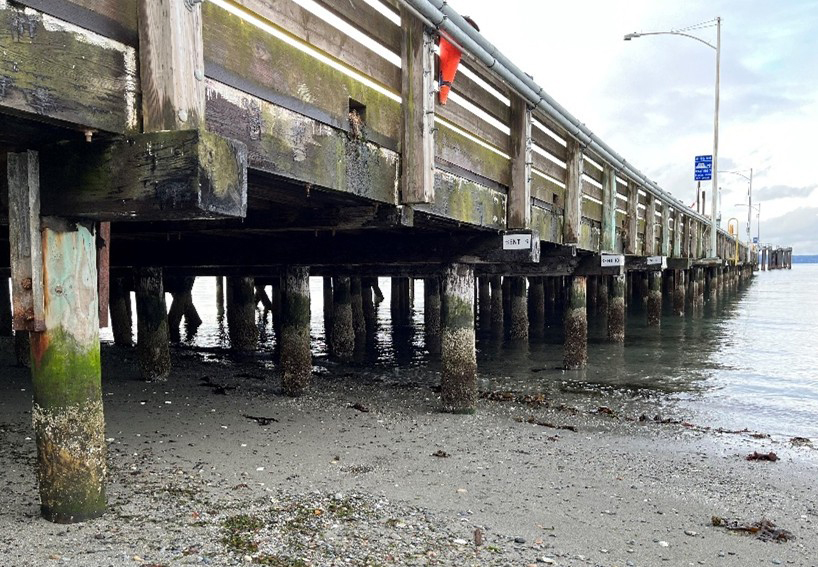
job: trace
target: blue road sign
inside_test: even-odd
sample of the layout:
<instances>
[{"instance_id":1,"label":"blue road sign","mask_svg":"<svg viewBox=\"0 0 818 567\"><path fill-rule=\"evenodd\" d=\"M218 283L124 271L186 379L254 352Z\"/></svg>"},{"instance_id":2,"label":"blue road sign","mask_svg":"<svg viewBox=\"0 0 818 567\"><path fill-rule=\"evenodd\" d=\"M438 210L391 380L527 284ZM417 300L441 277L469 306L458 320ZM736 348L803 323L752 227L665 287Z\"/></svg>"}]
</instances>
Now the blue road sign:
<instances>
[{"instance_id":1,"label":"blue road sign","mask_svg":"<svg viewBox=\"0 0 818 567\"><path fill-rule=\"evenodd\" d=\"M752 239L754 244L758 244L758 237L753 237L753 239Z\"/></svg>"},{"instance_id":2,"label":"blue road sign","mask_svg":"<svg viewBox=\"0 0 818 567\"><path fill-rule=\"evenodd\" d=\"M700 156L695 156L694 171L694 181L706 181L712 179L712 155L704 155Z\"/></svg>"}]
</instances>

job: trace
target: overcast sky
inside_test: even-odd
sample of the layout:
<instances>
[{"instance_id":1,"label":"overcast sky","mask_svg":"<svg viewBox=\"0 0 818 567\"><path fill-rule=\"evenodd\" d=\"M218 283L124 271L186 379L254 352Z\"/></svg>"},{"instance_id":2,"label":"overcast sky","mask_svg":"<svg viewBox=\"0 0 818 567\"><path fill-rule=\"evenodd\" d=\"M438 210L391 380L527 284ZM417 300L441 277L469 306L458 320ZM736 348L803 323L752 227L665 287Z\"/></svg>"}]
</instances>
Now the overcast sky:
<instances>
[{"instance_id":1,"label":"overcast sky","mask_svg":"<svg viewBox=\"0 0 818 567\"><path fill-rule=\"evenodd\" d=\"M715 67L715 51L697 42L678 36L650 36L623 42L625 33L674 30L722 16L722 53L719 170L735 170L747 175L753 167L753 202L761 204L761 242L795 247L795 254L818 253L818 23L818 0L708 0L662 1L652 0L547 2L543 0L449 0L451 6L476 20L484 36L617 152L675 196L690 204L695 203L694 155L712 153ZM723 227L731 216L740 219L740 235L745 235L747 208L734 205L747 202L748 181L737 175L721 174ZM715 27L696 32L705 40L715 44ZM756 236L757 226L754 212L751 233Z\"/></svg>"}]
</instances>

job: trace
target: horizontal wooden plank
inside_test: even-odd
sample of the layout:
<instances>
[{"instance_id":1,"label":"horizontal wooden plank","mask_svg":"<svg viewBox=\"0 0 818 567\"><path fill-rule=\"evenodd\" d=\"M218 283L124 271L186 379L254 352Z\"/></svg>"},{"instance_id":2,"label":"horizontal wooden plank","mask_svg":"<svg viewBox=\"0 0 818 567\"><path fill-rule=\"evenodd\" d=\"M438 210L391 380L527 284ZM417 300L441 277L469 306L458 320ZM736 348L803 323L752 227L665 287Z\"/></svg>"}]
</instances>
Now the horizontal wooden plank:
<instances>
[{"instance_id":1,"label":"horizontal wooden plank","mask_svg":"<svg viewBox=\"0 0 818 567\"><path fill-rule=\"evenodd\" d=\"M567 152L566 147L536 126L532 126L532 138L535 144L551 155L564 162L567 160Z\"/></svg>"},{"instance_id":2,"label":"horizontal wooden plank","mask_svg":"<svg viewBox=\"0 0 818 567\"><path fill-rule=\"evenodd\" d=\"M455 78L452 88L453 92L462 97L506 126L510 123L510 106L506 104L463 73L458 73Z\"/></svg>"},{"instance_id":3,"label":"horizontal wooden plank","mask_svg":"<svg viewBox=\"0 0 818 567\"><path fill-rule=\"evenodd\" d=\"M185 130L138 134L110 142L87 143L83 141L57 146L41 151L42 214L101 220L147 220L202 219L221 217L242 217L246 214L247 192L247 150L244 145L209 132L196 130Z\"/></svg>"},{"instance_id":4,"label":"horizontal wooden plank","mask_svg":"<svg viewBox=\"0 0 818 567\"><path fill-rule=\"evenodd\" d=\"M582 199L581 206L581 213L582 217L598 222L601 222L602 216L602 205L588 199Z\"/></svg>"},{"instance_id":5,"label":"horizontal wooden plank","mask_svg":"<svg viewBox=\"0 0 818 567\"><path fill-rule=\"evenodd\" d=\"M471 60L466 56L464 56L460 63L460 67L464 67L473 73L479 78L493 88L500 94L506 98L510 98L510 90L507 84L504 82L492 72L481 64Z\"/></svg>"},{"instance_id":6,"label":"horizontal wooden plank","mask_svg":"<svg viewBox=\"0 0 818 567\"><path fill-rule=\"evenodd\" d=\"M20 4L50 15L101 35L133 47L138 47L137 14L137 0L17 0Z\"/></svg>"},{"instance_id":7,"label":"horizontal wooden plank","mask_svg":"<svg viewBox=\"0 0 818 567\"><path fill-rule=\"evenodd\" d=\"M315 0L319 4L348 24L361 31L396 54L400 52L401 35L399 27L373 7L363 0Z\"/></svg>"},{"instance_id":8,"label":"horizontal wooden plank","mask_svg":"<svg viewBox=\"0 0 818 567\"><path fill-rule=\"evenodd\" d=\"M554 243L561 243L563 231L562 224L562 212L545 209L538 206L532 206L532 220L531 218L532 229L538 232L541 240Z\"/></svg>"},{"instance_id":9,"label":"horizontal wooden plank","mask_svg":"<svg viewBox=\"0 0 818 567\"><path fill-rule=\"evenodd\" d=\"M435 109L435 113L439 116L476 137L506 153L510 152L510 136L496 128L490 123L484 120L464 107L459 105L452 101L445 105L436 104Z\"/></svg>"},{"instance_id":10,"label":"horizontal wooden plank","mask_svg":"<svg viewBox=\"0 0 818 567\"><path fill-rule=\"evenodd\" d=\"M304 106L327 114L326 123L338 127L349 122L350 99L366 107L366 129L390 140L398 140L400 136L400 104L391 98L272 36L209 2L203 5L204 33L204 53L208 76L260 97L253 87L270 93L263 98L273 102L278 98L284 99L281 104L293 108ZM229 75L239 80L216 75L210 68L226 70L222 75Z\"/></svg>"},{"instance_id":11,"label":"horizontal wooden plank","mask_svg":"<svg viewBox=\"0 0 818 567\"><path fill-rule=\"evenodd\" d=\"M603 201L603 190L590 183L587 179L583 179L581 187L582 193L583 195L587 195L599 201Z\"/></svg>"},{"instance_id":12,"label":"horizontal wooden plank","mask_svg":"<svg viewBox=\"0 0 818 567\"><path fill-rule=\"evenodd\" d=\"M551 207L562 211L564 207L564 197L565 189L557 184L546 178L534 174L532 177L531 187L532 197L533 198L551 206Z\"/></svg>"},{"instance_id":13,"label":"horizontal wooden plank","mask_svg":"<svg viewBox=\"0 0 818 567\"><path fill-rule=\"evenodd\" d=\"M428 204L419 204L414 206L415 210L430 213L437 216L476 226L501 230L506 229L506 208L507 198L505 194L480 185L469 180L438 170L435 175L435 202Z\"/></svg>"},{"instance_id":14,"label":"horizontal wooden plank","mask_svg":"<svg viewBox=\"0 0 818 567\"><path fill-rule=\"evenodd\" d=\"M566 168L548 159L544 156L536 152L532 152L532 160L534 168L564 183L566 178Z\"/></svg>"},{"instance_id":15,"label":"horizontal wooden plank","mask_svg":"<svg viewBox=\"0 0 818 567\"><path fill-rule=\"evenodd\" d=\"M440 123L435 136L435 156L457 166L507 187L510 182L510 160Z\"/></svg>"},{"instance_id":16,"label":"horizontal wooden plank","mask_svg":"<svg viewBox=\"0 0 818 567\"><path fill-rule=\"evenodd\" d=\"M589 160L585 158L584 163L583 173L592 179L601 184L603 179L602 170Z\"/></svg>"},{"instance_id":17,"label":"horizontal wooden plank","mask_svg":"<svg viewBox=\"0 0 818 567\"><path fill-rule=\"evenodd\" d=\"M135 51L130 47L32 10L22 11L0 2L0 65L4 72L0 79L0 108L89 129L120 133L136 130L137 125L137 61Z\"/></svg>"},{"instance_id":18,"label":"horizontal wooden plank","mask_svg":"<svg viewBox=\"0 0 818 567\"><path fill-rule=\"evenodd\" d=\"M347 193L390 204L397 204L396 183L400 161L396 153L360 139L351 138L347 133L209 79L207 85L206 122L209 130L247 144L250 169L265 172L291 180Z\"/></svg>"},{"instance_id":19,"label":"horizontal wooden plank","mask_svg":"<svg viewBox=\"0 0 818 567\"><path fill-rule=\"evenodd\" d=\"M329 55L347 64L361 73L396 92L400 92L400 69L367 47L297 4L291 0L234 0L239 4L264 19L282 28L293 35ZM204 3L204 25L206 31L211 22L210 17L217 17L212 23L221 29L218 13L221 9L211 5L215 10L207 8L209 3Z\"/></svg>"}]
</instances>

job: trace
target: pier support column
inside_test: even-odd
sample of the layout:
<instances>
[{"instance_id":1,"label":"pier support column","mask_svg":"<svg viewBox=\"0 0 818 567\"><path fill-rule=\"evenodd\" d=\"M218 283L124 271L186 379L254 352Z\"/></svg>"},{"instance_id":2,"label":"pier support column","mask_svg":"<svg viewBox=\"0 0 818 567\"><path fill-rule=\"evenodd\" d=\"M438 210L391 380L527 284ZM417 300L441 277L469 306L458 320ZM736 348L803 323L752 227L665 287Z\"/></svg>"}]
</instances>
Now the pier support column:
<instances>
[{"instance_id":1,"label":"pier support column","mask_svg":"<svg viewBox=\"0 0 818 567\"><path fill-rule=\"evenodd\" d=\"M597 298L597 312L604 315L608 313L610 292L609 288L610 284L608 276L600 276L598 281Z\"/></svg>"},{"instance_id":2,"label":"pier support column","mask_svg":"<svg viewBox=\"0 0 818 567\"><path fill-rule=\"evenodd\" d=\"M441 312L442 306L440 288L440 281L437 276L424 278L424 331L427 350L431 353L435 354L440 352L441 346Z\"/></svg>"},{"instance_id":3,"label":"pier support column","mask_svg":"<svg viewBox=\"0 0 818 567\"><path fill-rule=\"evenodd\" d=\"M256 351L259 334L255 319L256 309L254 279L250 277L231 277L227 277L227 311L228 331L232 350L241 353L249 353Z\"/></svg>"},{"instance_id":4,"label":"pier support column","mask_svg":"<svg viewBox=\"0 0 818 567\"><path fill-rule=\"evenodd\" d=\"M475 340L473 294L474 280L473 267L465 264L454 264L448 266L444 274L442 320L442 340L441 357L442 361L441 396L443 411L455 413L474 413L476 406L477 395L476 374L477 366Z\"/></svg>"},{"instance_id":5,"label":"pier support column","mask_svg":"<svg viewBox=\"0 0 818 567\"><path fill-rule=\"evenodd\" d=\"M334 310L333 287L333 278L325 275L322 279L323 289L323 312L325 335L328 348L331 343L332 325L332 319Z\"/></svg>"},{"instance_id":6,"label":"pier support column","mask_svg":"<svg viewBox=\"0 0 818 567\"><path fill-rule=\"evenodd\" d=\"M330 355L344 361L352 360L355 344L355 337L351 302L350 283L350 278L345 276L333 277L333 302L334 306L332 318L332 330L330 338Z\"/></svg>"},{"instance_id":7,"label":"pier support column","mask_svg":"<svg viewBox=\"0 0 818 567\"><path fill-rule=\"evenodd\" d=\"M684 270L676 270L674 274L673 303L673 311L676 316L684 316L685 310L685 297L686 293L685 284L685 274Z\"/></svg>"},{"instance_id":8,"label":"pier support column","mask_svg":"<svg viewBox=\"0 0 818 567\"><path fill-rule=\"evenodd\" d=\"M570 280L565 316L564 367L569 370L577 370L584 369L587 365L587 342L586 277L582 276L573 276Z\"/></svg>"},{"instance_id":9,"label":"pier support column","mask_svg":"<svg viewBox=\"0 0 818 567\"><path fill-rule=\"evenodd\" d=\"M480 328L485 330L490 328L491 322L491 288L490 279L487 275L482 277L478 278L478 316Z\"/></svg>"},{"instance_id":10,"label":"pier support column","mask_svg":"<svg viewBox=\"0 0 818 567\"><path fill-rule=\"evenodd\" d=\"M624 343L625 333L625 299L626 275L611 276L610 295L608 305L607 328L607 336L610 341L620 343Z\"/></svg>"},{"instance_id":11,"label":"pier support column","mask_svg":"<svg viewBox=\"0 0 818 567\"><path fill-rule=\"evenodd\" d=\"M366 325L363 310L362 285L360 277L350 277L350 299L352 314L352 322L356 349L362 349L365 345Z\"/></svg>"},{"instance_id":12,"label":"pier support column","mask_svg":"<svg viewBox=\"0 0 818 567\"><path fill-rule=\"evenodd\" d=\"M303 394L310 384L312 371L312 362L310 344L310 301L309 268L302 266L291 266L286 269L281 286L282 303L281 308L280 362L283 389L286 395L295 397Z\"/></svg>"},{"instance_id":13,"label":"pier support column","mask_svg":"<svg viewBox=\"0 0 818 567\"><path fill-rule=\"evenodd\" d=\"M586 278L587 306L587 312L596 314L598 297L598 278L595 276L589 276Z\"/></svg>"},{"instance_id":14,"label":"pier support column","mask_svg":"<svg viewBox=\"0 0 818 567\"><path fill-rule=\"evenodd\" d=\"M529 326L532 334L536 336L542 335L544 331L545 319L545 299L544 282L542 277L528 277L528 300Z\"/></svg>"},{"instance_id":15,"label":"pier support column","mask_svg":"<svg viewBox=\"0 0 818 567\"><path fill-rule=\"evenodd\" d=\"M111 279L110 283L109 300L110 317L113 336L115 345L122 347L133 347L132 324L132 310L130 296L129 286L126 278L118 277Z\"/></svg>"},{"instance_id":16,"label":"pier support column","mask_svg":"<svg viewBox=\"0 0 818 567\"><path fill-rule=\"evenodd\" d=\"M4 277L0 277L0 336L12 336L12 318L9 282L9 278Z\"/></svg>"},{"instance_id":17,"label":"pier support column","mask_svg":"<svg viewBox=\"0 0 818 567\"><path fill-rule=\"evenodd\" d=\"M135 275L135 288L137 315L137 328L138 336L137 349L141 374L143 379L147 381L165 381L170 373L171 365L169 349L169 331L161 268L139 268Z\"/></svg>"},{"instance_id":18,"label":"pier support column","mask_svg":"<svg viewBox=\"0 0 818 567\"><path fill-rule=\"evenodd\" d=\"M224 316L225 309L224 276L216 276L216 292L217 314L217 319L223 320Z\"/></svg>"},{"instance_id":19,"label":"pier support column","mask_svg":"<svg viewBox=\"0 0 818 567\"><path fill-rule=\"evenodd\" d=\"M47 520L58 523L75 523L101 516L105 510L106 451L101 383L95 234L85 226L71 224L59 219L49 228L42 228L45 331L31 333L31 369L34 403L32 413L38 456L38 476L42 515ZM161 288L161 275L157 281ZM164 345L167 349L167 336Z\"/></svg>"},{"instance_id":20,"label":"pier support column","mask_svg":"<svg viewBox=\"0 0 818 567\"><path fill-rule=\"evenodd\" d=\"M377 285L377 278L370 277L362 278L362 307L366 329L366 333L373 333L377 324L377 317L376 306L374 300L374 289Z\"/></svg>"},{"instance_id":21,"label":"pier support column","mask_svg":"<svg viewBox=\"0 0 818 567\"><path fill-rule=\"evenodd\" d=\"M544 277L545 303L546 312L552 314L555 312L556 306L556 278L552 277Z\"/></svg>"},{"instance_id":22,"label":"pier support column","mask_svg":"<svg viewBox=\"0 0 818 567\"><path fill-rule=\"evenodd\" d=\"M512 278L509 276L503 276L501 285L502 291L503 313L503 323L504 329L510 329L511 319L511 284Z\"/></svg>"},{"instance_id":23,"label":"pier support column","mask_svg":"<svg viewBox=\"0 0 818 567\"><path fill-rule=\"evenodd\" d=\"M203 323L193 303L192 296L192 290L195 283L195 277L183 277L176 280L177 287L172 292L172 301L168 315L168 321L170 333L178 340L179 336L179 329L183 315L188 328L194 330Z\"/></svg>"},{"instance_id":24,"label":"pier support column","mask_svg":"<svg viewBox=\"0 0 818 567\"><path fill-rule=\"evenodd\" d=\"M661 323L662 301L662 280L661 271L650 271L648 274L649 288L647 303L647 322L648 326L659 326Z\"/></svg>"},{"instance_id":25,"label":"pier support column","mask_svg":"<svg viewBox=\"0 0 818 567\"><path fill-rule=\"evenodd\" d=\"M492 276L490 281L491 293L491 326L492 334L496 336L502 336L504 329L504 308L502 276Z\"/></svg>"},{"instance_id":26,"label":"pier support column","mask_svg":"<svg viewBox=\"0 0 818 567\"><path fill-rule=\"evenodd\" d=\"M638 290L640 298L640 303L643 308L647 308L649 303L650 289L650 275L646 272L637 272L639 285ZM661 293L661 277L659 280L659 289Z\"/></svg>"},{"instance_id":27,"label":"pier support column","mask_svg":"<svg viewBox=\"0 0 818 567\"><path fill-rule=\"evenodd\" d=\"M510 306L510 338L513 340L524 340L528 338L529 326L526 286L526 279L521 276L509 276Z\"/></svg>"},{"instance_id":28,"label":"pier support column","mask_svg":"<svg viewBox=\"0 0 818 567\"><path fill-rule=\"evenodd\" d=\"M411 299L410 290L412 279L407 277L393 277L391 280L391 313L393 325L406 326L411 324Z\"/></svg>"}]
</instances>

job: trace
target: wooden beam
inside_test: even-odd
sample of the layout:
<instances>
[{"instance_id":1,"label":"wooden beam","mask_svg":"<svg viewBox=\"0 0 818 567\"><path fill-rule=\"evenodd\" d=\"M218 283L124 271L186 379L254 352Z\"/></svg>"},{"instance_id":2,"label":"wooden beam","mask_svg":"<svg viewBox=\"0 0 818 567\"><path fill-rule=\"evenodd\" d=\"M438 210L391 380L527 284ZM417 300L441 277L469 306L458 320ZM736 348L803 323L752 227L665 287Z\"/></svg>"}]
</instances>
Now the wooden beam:
<instances>
[{"instance_id":1,"label":"wooden beam","mask_svg":"<svg viewBox=\"0 0 818 567\"><path fill-rule=\"evenodd\" d=\"M0 80L0 110L35 117L39 120L110 132L133 131L137 126L137 90L138 81L135 51L130 47L30 9L22 10L9 3L0 2L0 64L3 70Z\"/></svg>"},{"instance_id":2,"label":"wooden beam","mask_svg":"<svg viewBox=\"0 0 818 567\"><path fill-rule=\"evenodd\" d=\"M110 269L110 235L111 227L110 222L100 222L96 235L97 255L97 261L96 266L97 270L98 292L98 310L99 328L106 328L109 324Z\"/></svg>"},{"instance_id":3,"label":"wooden beam","mask_svg":"<svg viewBox=\"0 0 818 567\"><path fill-rule=\"evenodd\" d=\"M510 126L511 140L510 152L511 156L511 184L509 188L507 209L508 215L508 220L507 224L509 229L528 229L531 225L531 184L532 152L531 112L526 101L519 95L513 94L511 100L511 122Z\"/></svg>"},{"instance_id":4,"label":"wooden beam","mask_svg":"<svg viewBox=\"0 0 818 567\"><path fill-rule=\"evenodd\" d=\"M672 257L681 257L681 247L684 236L684 226L683 228L684 221L684 217L681 211L676 210L674 217L674 234L672 250Z\"/></svg>"},{"instance_id":5,"label":"wooden beam","mask_svg":"<svg viewBox=\"0 0 818 567\"><path fill-rule=\"evenodd\" d=\"M109 143L103 142L66 144L43 152L43 213L96 220L143 220L204 219L218 217L243 217L246 213L246 184L247 154L244 145L205 131L189 130L141 134Z\"/></svg>"},{"instance_id":6,"label":"wooden beam","mask_svg":"<svg viewBox=\"0 0 818 567\"><path fill-rule=\"evenodd\" d=\"M643 252L645 256L652 256L654 253L656 248L655 243L656 211L656 199L654 195L648 192L647 199L648 202L645 217L645 233L644 250Z\"/></svg>"},{"instance_id":7,"label":"wooden beam","mask_svg":"<svg viewBox=\"0 0 818 567\"><path fill-rule=\"evenodd\" d=\"M23 153L8 153L9 225L9 239L12 291L12 323L14 331L43 331L45 326L43 287L43 265L40 229L40 202L39 157L37 152L30 151Z\"/></svg>"},{"instance_id":8,"label":"wooden beam","mask_svg":"<svg viewBox=\"0 0 818 567\"><path fill-rule=\"evenodd\" d=\"M626 233L627 235L625 249L625 254L637 254L638 248L638 241L637 237L638 225L638 209L639 185L634 181L628 180L628 195L626 217L627 228Z\"/></svg>"},{"instance_id":9,"label":"wooden beam","mask_svg":"<svg viewBox=\"0 0 818 567\"><path fill-rule=\"evenodd\" d=\"M581 204L582 198L583 150L575 140L569 138L567 146L567 163L563 234L563 245L579 244L580 236Z\"/></svg>"},{"instance_id":10,"label":"wooden beam","mask_svg":"<svg viewBox=\"0 0 818 567\"><path fill-rule=\"evenodd\" d=\"M201 4L188 1L169 0L139 0L138 20L140 72L144 133L166 130L195 129L204 124L204 71Z\"/></svg>"},{"instance_id":11,"label":"wooden beam","mask_svg":"<svg viewBox=\"0 0 818 567\"><path fill-rule=\"evenodd\" d=\"M610 252L616 251L616 197L617 193L616 186L616 172L609 164L605 163L603 167L602 183L603 187L603 204L601 251Z\"/></svg>"},{"instance_id":12,"label":"wooden beam","mask_svg":"<svg viewBox=\"0 0 818 567\"><path fill-rule=\"evenodd\" d=\"M670 223L669 208L667 204L663 202L662 211L662 226L661 255L668 256L670 252Z\"/></svg>"},{"instance_id":13,"label":"wooden beam","mask_svg":"<svg viewBox=\"0 0 818 567\"><path fill-rule=\"evenodd\" d=\"M429 203L434 201L434 110L435 103L433 81L434 41L425 30L425 25L407 9L401 5L402 36L401 51L402 78L401 82L402 108L402 154L400 186L401 190L401 202L405 204L418 203Z\"/></svg>"}]
</instances>

